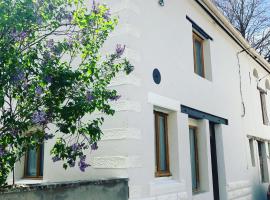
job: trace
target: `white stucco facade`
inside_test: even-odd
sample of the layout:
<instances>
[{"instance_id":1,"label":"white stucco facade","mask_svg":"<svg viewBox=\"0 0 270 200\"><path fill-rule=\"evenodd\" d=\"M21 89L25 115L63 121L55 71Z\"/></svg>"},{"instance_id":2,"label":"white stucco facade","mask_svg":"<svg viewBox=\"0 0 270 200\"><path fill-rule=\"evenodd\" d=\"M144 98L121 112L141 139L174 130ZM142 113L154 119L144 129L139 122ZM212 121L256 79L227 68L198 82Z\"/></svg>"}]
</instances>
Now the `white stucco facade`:
<instances>
[{"instance_id":1,"label":"white stucco facade","mask_svg":"<svg viewBox=\"0 0 270 200\"><path fill-rule=\"evenodd\" d=\"M269 185L261 180L257 140L264 142L263 150L267 169L265 173L269 180L270 164L268 146L270 139L270 126L263 125L260 97L258 86L268 92L270 76L259 80L270 72L265 71L269 67L266 63L259 65L254 58L245 52L239 53L240 77L237 53L243 50L218 24L203 8L210 10L204 0L165 0L165 6L160 6L157 0L104 0L112 9L115 15L120 15L120 23L103 49L110 50L119 42L128 45L125 54L136 68L130 76L121 75L110 85L121 93L122 98L112 106L117 110L115 116L106 118L104 126L104 135L99 144L99 149L88 156L91 166L84 174L77 169L63 170L61 163L53 163L49 153L54 141L48 141L45 145L44 173L42 181L47 182L94 179L113 177L129 177L130 200L213 200L212 170L209 129L209 122L206 118L197 120L202 143L199 148L203 160L201 164L203 192L192 194L189 137L189 128L190 120L188 115L181 112L181 104L212 115L221 117L228 120L228 125L220 124L215 124L216 146L219 181L220 200L241 199L262 200L266 198L266 189ZM168 130L171 177L155 178L155 136L153 111L156 109L166 110L168 114ZM206 78L201 77L194 73L194 67L192 33L192 24L185 17L189 17L214 39L207 40L205 46ZM22 183L24 161L16 165L15 172L17 181ZM155 84L152 77L152 73L155 68L159 69L161 76L161 84ZM252 164L249 143L249 138L253 138L255 165ZM242 97L245 108L244 116L241 100L240 85L241 78ZM268 93L267 97L268 115L270 117L270 98Z\"/></svg>"}]
</instances>

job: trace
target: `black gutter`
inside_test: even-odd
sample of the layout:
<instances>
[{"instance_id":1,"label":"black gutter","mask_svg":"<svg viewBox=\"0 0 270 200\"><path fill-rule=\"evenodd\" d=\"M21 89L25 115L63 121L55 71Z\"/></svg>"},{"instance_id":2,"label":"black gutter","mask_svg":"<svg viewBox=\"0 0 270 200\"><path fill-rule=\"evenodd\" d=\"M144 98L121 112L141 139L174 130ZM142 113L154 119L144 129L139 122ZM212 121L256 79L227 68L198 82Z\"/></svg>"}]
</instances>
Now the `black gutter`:
<instances>
[{"instance_id":1,"label":"black gutter","mask_svg":"<svg viewBox=\"0 0 270 200\"><path fill-rule=\"evenodd\" d=\"M250 54L244 46L237 40L235 38L229 31L225 28L224 27L208 9L207 10L203 4L202 6L202 4L199 0L195 0L204 11L212 18L215 22L216 23L233 39L243 50L244 51L252 58L262 67L269 73L270 73L270 70L267 68L260 62L255 58L257 58L256 56L254 57Z\"/></svg>"}]
</instances>

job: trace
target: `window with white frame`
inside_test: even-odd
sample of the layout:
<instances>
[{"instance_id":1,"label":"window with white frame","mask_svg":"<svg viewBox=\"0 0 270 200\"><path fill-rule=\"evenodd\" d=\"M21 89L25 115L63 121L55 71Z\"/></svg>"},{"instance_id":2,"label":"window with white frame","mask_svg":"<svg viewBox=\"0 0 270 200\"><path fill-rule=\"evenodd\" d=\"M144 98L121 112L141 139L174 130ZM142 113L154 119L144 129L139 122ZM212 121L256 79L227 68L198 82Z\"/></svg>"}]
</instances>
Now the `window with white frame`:
<instances>
[{"instance_id":1,"label":"window with white frame","mask_svg":"<svg viewBox=\"0 0 270 200\"><path fill-rule=\"evenodd\" d=\"M257 141L258 145L258 151L259 163L261 179L261 182L265 183L269 181L268 166L266 150L265 142L259 141Z\"/></svg>"},{"instance_id":2,"label":"window with white frame","mask_svg":"<svg viewBox=\"0 0 270 200\"><path fill-rule=\"evenodd\" d=\"M254 140L253 139L249 139L249 143L250 153L251 159L251 163L253 167L255 166L255 162L254 149L254 141L253 143Z\"/></svg>"}]
</instances>

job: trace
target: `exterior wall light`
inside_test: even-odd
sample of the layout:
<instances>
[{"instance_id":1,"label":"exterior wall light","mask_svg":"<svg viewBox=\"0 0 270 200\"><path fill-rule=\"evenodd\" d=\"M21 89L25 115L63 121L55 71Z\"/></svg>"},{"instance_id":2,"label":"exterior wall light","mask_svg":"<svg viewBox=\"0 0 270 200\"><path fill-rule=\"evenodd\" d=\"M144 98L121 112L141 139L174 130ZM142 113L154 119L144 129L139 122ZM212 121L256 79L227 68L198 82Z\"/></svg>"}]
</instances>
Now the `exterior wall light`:
<instances>
[{"instance_id":1,"label":"exterior wall light","mask_svg":"<svg viewBox=\"0 0 270 200\"><path fill-rule=\"evenodd\" d=\"M164 0L159 0L159 2L160 6L164 6Z\"/></svg>"}]
</instances>

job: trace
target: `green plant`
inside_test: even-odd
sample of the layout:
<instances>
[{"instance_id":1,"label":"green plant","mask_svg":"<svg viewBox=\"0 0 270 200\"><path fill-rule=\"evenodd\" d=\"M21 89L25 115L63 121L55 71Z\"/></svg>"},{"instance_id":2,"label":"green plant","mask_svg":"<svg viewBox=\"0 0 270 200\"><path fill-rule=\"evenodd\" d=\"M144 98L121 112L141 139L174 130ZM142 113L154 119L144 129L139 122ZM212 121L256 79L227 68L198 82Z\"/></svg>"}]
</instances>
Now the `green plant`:
<instances>
[{"instance_id":1,"label":"green plant","mask_svg":"<svg viewBox=\"0 0 270 200\"><path fill-rule=\"evenodd\" d=\"M100 5L94 2L92 8L88 9L81 0L3 0L0 3L0 186L5 184L8 175L12 170L15 164L25 153L30 148L35 148L46 140L57 137L56 142L51 152L53 161L63 160L63 168L74 167L77 163L82 172L88 165L85 161L87 149L97 150L97 142L102 134L100 127L104 121L103 117L86 118L96 110L112 116L114 112L109 103L119 98L117 91L108 89L108 85L118 72L125 71L128 75L134 69L127 59L121 59L126 46L117 45L116 51L102 59L100 49L117 23L117 18L111 17L109 9L104 5Z\"/></svg>"}]
</instances>

